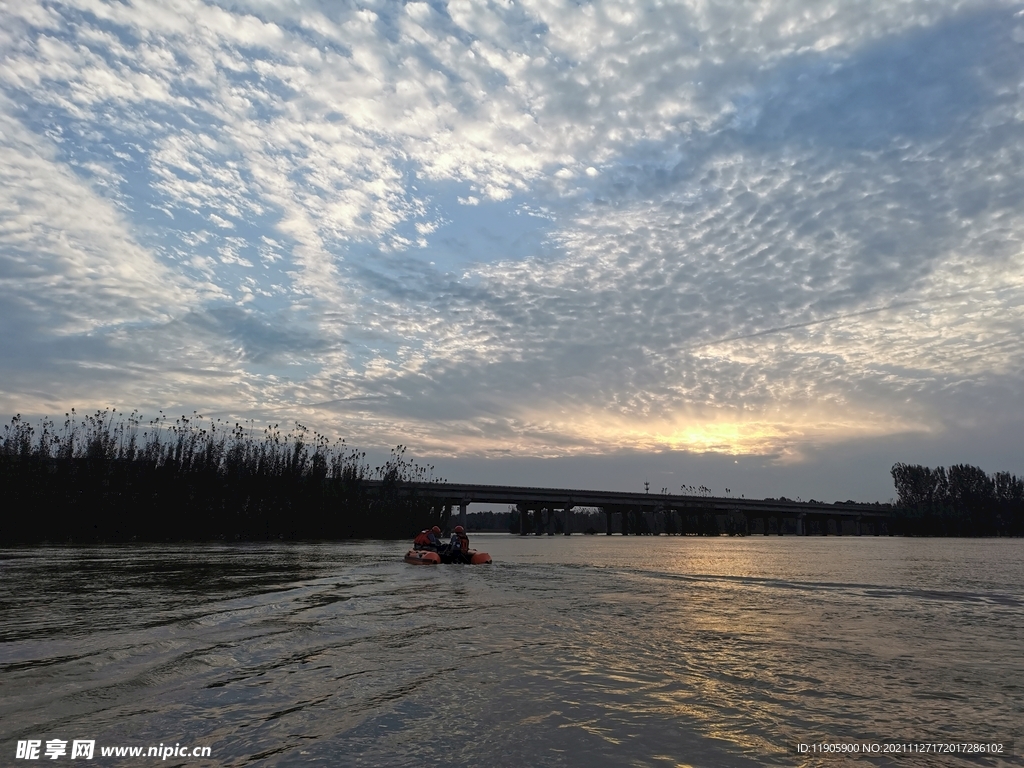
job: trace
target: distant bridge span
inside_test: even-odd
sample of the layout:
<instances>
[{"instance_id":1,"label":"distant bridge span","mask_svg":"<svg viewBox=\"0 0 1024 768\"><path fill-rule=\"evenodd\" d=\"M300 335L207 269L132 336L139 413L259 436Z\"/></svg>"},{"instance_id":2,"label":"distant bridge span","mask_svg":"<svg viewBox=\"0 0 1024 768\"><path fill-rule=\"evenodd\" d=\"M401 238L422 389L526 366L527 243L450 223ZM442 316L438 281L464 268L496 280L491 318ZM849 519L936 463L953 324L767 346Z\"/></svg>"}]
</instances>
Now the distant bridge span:
<instances>
[{"instance_id":1,"label":"distant bridge span","mask_svg":"<svg viewBox=\"0 0 1024 768\"><path fill-rule=\"evenodd\" d=\"M599 508L607 515L607 533L611 533L612 514L673 515L711 514L735 520L743 519L743 533L769 533L773 522L778 535L787 532L805 536L813 532L859 535L863 533L879 534L887 532L887 523L892 511L891 505L809 502L782 500L585 490L451 483L408 482L402 484L400 492L422 498L433 498L450 507L459 507L461 524L465 525L468 504L479 503L514 505L519 512L521 532L525 532L525 519L531 513L535 515L534 533L551 532L556 525L567 535L573 532L571 511L576 507ZM380 488L380 481L371 481L368 486Z\"/></svg>"}]
</instances>

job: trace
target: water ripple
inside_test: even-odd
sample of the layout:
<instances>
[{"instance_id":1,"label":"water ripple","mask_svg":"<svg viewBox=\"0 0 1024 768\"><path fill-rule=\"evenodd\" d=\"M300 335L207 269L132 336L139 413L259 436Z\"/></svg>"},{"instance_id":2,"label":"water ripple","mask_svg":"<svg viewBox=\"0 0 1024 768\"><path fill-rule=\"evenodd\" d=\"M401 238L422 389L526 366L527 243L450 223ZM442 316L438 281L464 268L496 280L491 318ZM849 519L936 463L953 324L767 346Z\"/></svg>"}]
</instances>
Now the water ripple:
<instances>
[{"instance_id":1,"label":"water ripple","mask_svg":"<svg viewBox=\"0 0 1024 768\"><path fill-rule=\"evenodd\" d=\"M516 766L812 765L793 754L797 740L1018 738L1024 707L1024 662L1019 651L1024 624L1024 545L1010 541L989 548L900 540L704 540L583 537L544 539L487 537L493 567L414 568L401 563L400 543L210 547L110 547L0 551L0 670L3 674L0 722L6 750L18 738L96 738L99 744L195 743L213 747L213 765L427 764ZM980 763L1022 765L1015 755ZM956 581L937 566L952 560ZM897 764L872 757L857 764Z\"/></svg>"}]
</instances>

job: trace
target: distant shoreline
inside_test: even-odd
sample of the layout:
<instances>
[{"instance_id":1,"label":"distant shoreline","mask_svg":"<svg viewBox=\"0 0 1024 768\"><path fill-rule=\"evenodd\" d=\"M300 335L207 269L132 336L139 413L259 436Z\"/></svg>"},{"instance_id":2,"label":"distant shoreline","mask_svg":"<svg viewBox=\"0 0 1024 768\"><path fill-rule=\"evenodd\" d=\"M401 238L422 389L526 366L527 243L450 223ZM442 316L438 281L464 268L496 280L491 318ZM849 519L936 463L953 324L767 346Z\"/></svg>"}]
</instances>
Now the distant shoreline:
<instances>
[{"instance_id":1,"label":"distant shoreline","mask_svg":"<svg viewBox=\"0 0 1024 768\"><path fill-rule=\"evenodd\" d=\"M405 457L405 447L397 446L383 465L371 469L361 451L300 426L284 435L274 426L257 433L252 425L204 422L201 416L182 417L171 423L102 411L82 417L72 410L61 428L47 420L35 426L17 416L5 427L0 445L0 494L8 509L26 512L6 515L0 531L0 546L49 542L90 543L196 541L336 541L352 539L404 539L431 525L450 530L457 500L435 490L450 487L430 468ZM824 504L813 510L785 499L735 501L747 511L734 510L728 500L659 496L592 494L595 499L618 496L611 507L574 509L571 499L545 506L544 496L519 510L468 514L468 531L558 535L565 532L634 535L890 535L960 537L1018 537L1024 535L1024 480L1003 471L992 475L968 464L932 469L918 465L895 464L892 473L899 498L895 506L863 505L863 511Z\"/></svg>"}]
</instances>

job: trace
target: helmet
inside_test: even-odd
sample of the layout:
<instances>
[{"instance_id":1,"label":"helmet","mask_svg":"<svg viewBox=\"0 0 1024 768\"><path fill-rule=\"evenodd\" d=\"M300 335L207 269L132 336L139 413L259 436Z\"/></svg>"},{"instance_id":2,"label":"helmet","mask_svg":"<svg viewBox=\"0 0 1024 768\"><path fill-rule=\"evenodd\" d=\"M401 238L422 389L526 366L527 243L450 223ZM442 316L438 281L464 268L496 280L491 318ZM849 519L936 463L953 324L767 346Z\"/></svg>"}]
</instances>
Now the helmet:
<instances>
[{"instance_id":1,"label":"helmet","mask_svg":"<svg viewBox=\"0 0 1024 768\"><path fill-rule=\"evenodd\" d=\"M457 525L454 530L457 533L463 533L465 532L463 526L459 525Z\"/></svg>"},{"instance_id":2,"label":"helmet","mask_svg":"<svg viewBox=\"0 0 1024 768\"><path fill-rule=\"evenodd\" d=\"M439 534L441 533L441 529L437 526L436 525L431 529L434 534Z\"/></svg>"}]
</instances>

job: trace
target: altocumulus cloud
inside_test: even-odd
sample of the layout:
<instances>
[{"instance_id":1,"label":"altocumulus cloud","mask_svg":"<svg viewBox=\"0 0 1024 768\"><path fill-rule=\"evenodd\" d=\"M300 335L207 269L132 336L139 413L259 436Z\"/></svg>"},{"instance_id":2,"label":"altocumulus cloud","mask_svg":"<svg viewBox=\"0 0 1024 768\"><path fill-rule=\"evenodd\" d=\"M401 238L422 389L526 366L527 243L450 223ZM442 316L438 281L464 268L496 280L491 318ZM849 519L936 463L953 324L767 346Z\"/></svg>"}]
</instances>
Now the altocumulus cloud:
<instances>
[{"instance_id":1,"label":"altocumulus cloud","mask_svg":"<svg viewBox=\"0 0 1024 768\"><path fill-rule=\"evenodd\" d=\"M430 454L547 456L676 450L799 460L834 445L910 434L951 446L967 431L1020 435L1024 373L1024 102L1024 12L1019 4L990 2L737 3L570 2L326 3L71 0L0 7L0 208L0 311L8 327L0 400L8 411L43 413L70 403L175 408L272 419L299 418L371 446L403 442ZM1021 443L1011 436L995 454L1012 461Z\"/></svg>"}]
</instances>

